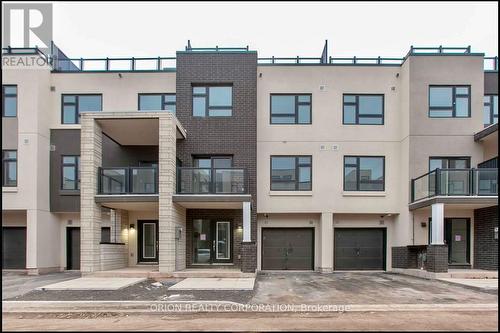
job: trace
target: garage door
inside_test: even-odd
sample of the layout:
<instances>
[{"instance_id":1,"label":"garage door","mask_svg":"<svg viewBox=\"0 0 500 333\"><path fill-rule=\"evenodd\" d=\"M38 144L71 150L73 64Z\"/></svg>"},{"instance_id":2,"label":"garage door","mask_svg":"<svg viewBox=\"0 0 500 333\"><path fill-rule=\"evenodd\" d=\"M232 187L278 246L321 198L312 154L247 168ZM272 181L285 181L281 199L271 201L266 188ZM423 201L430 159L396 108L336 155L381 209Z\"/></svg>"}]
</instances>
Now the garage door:
<instances>
[{"instance_id":1,"label":"garage door","mask_svg":"<svg viewBox=\"0 0 500 333\"><path fill-rule=\"evenodd\" d=\"M25 269L26 265L26 227L2 227L2 269Z\"/></svg>"},{"instance_id":2,"label":"garage door","mask_svg":"<svg viewBox=\"0 0 500 333\"><path fill-rule=\"evenodd\" d=\"M335 270L385 270L385 229L361 228L353 229L335 228L334 232L335 236L334 265Z\"/></svg>"},{"instance_id":3,"label":"garage door","mask_svg":"<svg viewBox=\"0 0 500 333\"><path fill-rule=\"evenodd\" d=\"M264 228L262 231L262 270L314 270L314 228Z\"/></svg>"}]
</instances>

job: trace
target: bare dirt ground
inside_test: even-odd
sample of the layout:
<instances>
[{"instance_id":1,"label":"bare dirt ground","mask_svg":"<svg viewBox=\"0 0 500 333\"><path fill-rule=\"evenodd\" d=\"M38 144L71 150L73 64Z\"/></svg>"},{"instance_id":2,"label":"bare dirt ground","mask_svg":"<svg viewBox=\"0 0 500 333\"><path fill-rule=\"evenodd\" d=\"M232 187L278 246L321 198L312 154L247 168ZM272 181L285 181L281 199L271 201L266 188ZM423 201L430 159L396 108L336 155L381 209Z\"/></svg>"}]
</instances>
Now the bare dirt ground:
<instances>
[{"instance_id":1,"label":"bare dirt ground","mask_svg":"<svg viewBox=\"0 0 500 333\"><path fill-rule=\"evenodd\" d=\"M312 330L318 331L347 330L365 330L378 331L383 330L398 331L461 330L498 331L498 311L472 312L425 311L416 312L364 312L291 314L221 313L178 315L148 315L92 313L62 314L3 314L2 330L28 330L47 331L51 330L120 331L142 330L157 331L199 331L203 330L220 331L297 331Z\"/></svg>"}]
</instances>

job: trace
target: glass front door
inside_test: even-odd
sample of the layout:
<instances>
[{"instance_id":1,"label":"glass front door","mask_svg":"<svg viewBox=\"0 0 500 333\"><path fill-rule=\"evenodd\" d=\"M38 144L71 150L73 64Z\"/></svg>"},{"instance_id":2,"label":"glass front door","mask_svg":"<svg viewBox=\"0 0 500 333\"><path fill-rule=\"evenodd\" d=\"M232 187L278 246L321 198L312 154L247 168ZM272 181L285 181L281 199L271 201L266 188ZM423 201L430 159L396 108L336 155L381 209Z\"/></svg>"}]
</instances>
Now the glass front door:
<instances>
[{"instance_id":1,"label":"glass front door","mask_svg":"<svg viewBox=\"0 0 500 333\"><path fill-rule=\"evenodd\" d=\"M215 221L207 219L193 219L193 264L201 264L224 263L232 262L231 249L231 223L227 221Z\"/></svg>"},{"instance_id":2,"label":"glass front door","mask_svg":"<svg viewBox=\"0 0 500 333\"><path fill-rule=\"evenodd\" d=\"M158 221L138 221L138 262L158 262Z\"/></svg>"},{"instance_id":3,"label":"glass front door","mask_svg":"<svg viewBox=\"0 0 500 333\"><path fill-rule=\"evenodd\" d=\"M448 247L448 256L450 265L468 265L470 262L470 223L468 219L464 218L450 218L445 220L445 236Z\"/></svg>"}]
</instances>

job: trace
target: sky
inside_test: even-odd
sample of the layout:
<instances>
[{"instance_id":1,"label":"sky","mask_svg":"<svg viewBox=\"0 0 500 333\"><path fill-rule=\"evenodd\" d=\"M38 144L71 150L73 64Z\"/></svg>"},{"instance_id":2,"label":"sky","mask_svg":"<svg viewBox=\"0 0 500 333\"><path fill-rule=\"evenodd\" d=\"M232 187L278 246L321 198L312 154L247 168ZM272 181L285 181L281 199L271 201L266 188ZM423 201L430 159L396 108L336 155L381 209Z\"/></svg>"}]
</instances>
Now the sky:
<instances>
[{"instance_id":1,"label":"sky","mask_svg":"<svg viewBox=\"0 0 500 333\"><path fill-rule=\"evenodd\" d=\"M192 2L122 2L55 2L53 9L53 40L70 57L88 57L175 56L175 51L184 50L189 38L193 47L236 47L249 45L250 49L258 51L259 57L292 57L296 56L319 57L325 40L329 40L329 55L338 57L349 56L386 56L403 57L411 46L472 46L472 51L483 52L488 56L498 55L498 2L426 2L406 3L384 2L331 2L268 2L264 3Z\"/></svg>"}]
</instances>

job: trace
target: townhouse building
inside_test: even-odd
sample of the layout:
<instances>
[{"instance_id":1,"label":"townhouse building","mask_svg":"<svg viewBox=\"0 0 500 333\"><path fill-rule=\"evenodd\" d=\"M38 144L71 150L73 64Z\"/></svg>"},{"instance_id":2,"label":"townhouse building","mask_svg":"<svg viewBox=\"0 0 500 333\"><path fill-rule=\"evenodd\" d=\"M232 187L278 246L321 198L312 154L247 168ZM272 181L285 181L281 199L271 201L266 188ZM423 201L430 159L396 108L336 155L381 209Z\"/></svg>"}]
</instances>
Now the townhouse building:
<instances>
[{"instance_id":1,"label":"townhouse building","mask_svg":"<svg viewBox=\"0 0 500 333\"><path fill-rule=\"evenodd\" d=\"M442 273L454 268L498 269L498 60L464 48L412 48L403 58L328 58L326 45L320 58L259 58L257 52L244 48L193 48L189 45L169 58L70 59L53 44L48 55L37 49L4 49L2 55L2 269L24 269L33 274L65 270L93 273L132 267L148 267L162 275L206 269L231 269L247 273L263 270L313 270L325 273L340 270L397 270L417 268ZM34 68L28 68L20 60L29 57L43 60Z\"/></svg>"}]
</instances>

